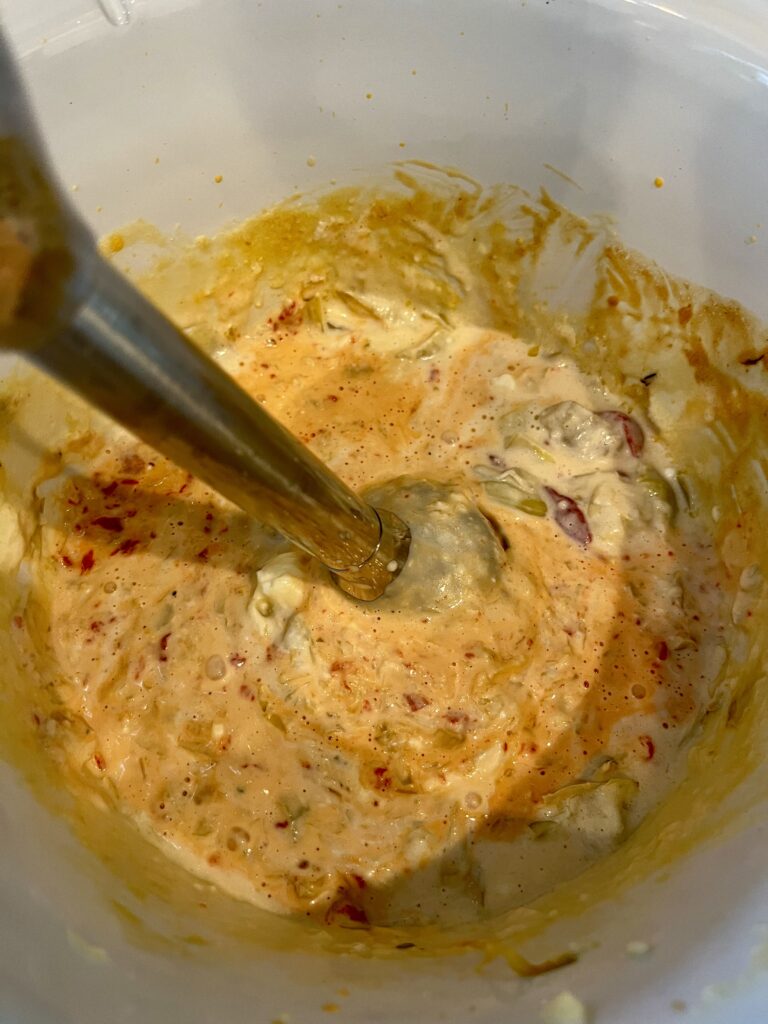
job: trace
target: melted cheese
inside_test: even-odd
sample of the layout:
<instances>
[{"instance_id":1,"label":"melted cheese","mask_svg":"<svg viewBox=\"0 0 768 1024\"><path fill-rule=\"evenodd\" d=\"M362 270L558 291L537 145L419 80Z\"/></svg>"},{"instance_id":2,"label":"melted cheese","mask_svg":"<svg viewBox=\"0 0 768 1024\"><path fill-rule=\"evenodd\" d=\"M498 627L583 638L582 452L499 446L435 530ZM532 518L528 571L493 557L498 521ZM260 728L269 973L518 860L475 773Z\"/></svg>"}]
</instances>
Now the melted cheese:
<instances>
[{"instance_id":1,"label":"melted cheese","mask_svg":"<svg viewBox=\"0 0 768 1024\"><path fill-rule=\"evenodd\" d=\"M324 570L265 533L201 485L116 430L63 453L66 469L38 488L43 510L28 612L30 656L48 677L53 696L44 732L72 783L94 785L173 857L232 892L273 909L362 924L479 917L529 899L613 848L671 784L681 745L713 683L719 618L718 567L708 535L676 515L669 457L650 420L582 371L559 344L546 349L501 324L490 326L458 308L439 325L411 285L378 279L374 264L355 292L337 288L318 312L317 288L276 296L263 308L247 299L253 268L227 272L228 291L207 328L218 338L230 331L234 296L248 309L220 359L242 384L357 490L403 476L443 482L486 515L497 539L500 570L493 587L430 613L414 612L383 601L369 606L352 602L334 588ZM422 235L468 292L473 276L447 236ZM344 226L360 247L371 243L356 221Z\"/></svg>"}]
</instances>

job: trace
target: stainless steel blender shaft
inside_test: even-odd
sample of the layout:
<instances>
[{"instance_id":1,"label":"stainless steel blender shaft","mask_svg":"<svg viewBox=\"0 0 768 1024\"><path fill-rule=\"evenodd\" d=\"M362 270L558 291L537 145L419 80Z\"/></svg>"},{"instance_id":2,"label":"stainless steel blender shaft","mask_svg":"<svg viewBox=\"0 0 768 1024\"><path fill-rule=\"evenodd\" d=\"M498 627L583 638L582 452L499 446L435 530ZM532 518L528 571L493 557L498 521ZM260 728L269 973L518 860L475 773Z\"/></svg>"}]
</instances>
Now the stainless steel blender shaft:
<instances>
[{"instance_id":1,"label":"stainless steel blender shaft","mask_svg":"<svg viewBox=\"0 0 768 1024\"><path fill-rule=\"evenodd\" d=\"M36 363L175 462L193 473L256 519L271 526L333 570L344 590L365 600L377 597L400 571L407 555L408 531L395 515L368 506L127 282L107 262L94 261L88 296L62 329L27 354Z\"/></svg>"},{"instance_id":2,"label":"stainless steel blender shaft","mask_svg":"<svg viewBox=\"0 0 768 1024\"><path fill-rule=\"evenodd\" d=\"M253 517L270 526L329 567L345 591L366 601L378 597L403 567L411 543L408 528L391 513L368 506L105 261L98 254L89 235L50 180L18 80L0 39L0 223L29 255L28 266L18 292L0 303L0 346L13 347L179 465L193 473Z\"/></svg>"}]
</instances>

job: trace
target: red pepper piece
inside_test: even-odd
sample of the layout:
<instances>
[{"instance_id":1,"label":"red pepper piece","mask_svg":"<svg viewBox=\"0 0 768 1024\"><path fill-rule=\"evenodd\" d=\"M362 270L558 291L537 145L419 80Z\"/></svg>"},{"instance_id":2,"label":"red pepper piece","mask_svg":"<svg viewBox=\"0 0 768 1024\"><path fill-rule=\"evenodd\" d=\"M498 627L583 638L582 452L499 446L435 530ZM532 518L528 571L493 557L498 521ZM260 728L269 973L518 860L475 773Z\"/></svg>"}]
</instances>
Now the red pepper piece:
<instances>
[{"instance_id":1,"label":"red pepper piece","mask_svg":"<svg viewBox=\"0 0 768 1024\"><path fill-rule=\"evenodd\" d=\"M586 547L592 540L592 534L586 519L579 505L571 498L558 492L552 488L546 486L545 491L555 505L554 517L557 524L565 534L582 546Z\"/></svg>"},{"instance_id":2,"label":"red pepper piece","mask_svg":"<svg viewBox=\"0 0 768 1024\"><path fill-rule=\"evenodd\" d=\"M404 698L408 705L411 711L417 712L430 703L430 702L424 695L417 693L405 693Z\"/></svg>"},{"instance_id":3,"label":"red pepper piece","mask_svg":"<svg viewBox=\"0 0 768 1024\"><path fill-rule=\"evenodd\" d=\"M92 521L92 525L98 526L110 532L122 532L123 528L122 519L118 517L106 516L99 516Z\"/></svg>"},{"instance_id":4,"label":"red pepper piece","mask_svg":"<svg viewBox=\"0 0 768 1024\"><path fill-rule=\"evenodd\" d=\"M645 437L643 429L637 421L626 414L616 410L610 410L599 413L601 417L610 423L619 425L622 429L627 446L633 457L639 457L644 449Z\"/></svg>"}]
</instances>

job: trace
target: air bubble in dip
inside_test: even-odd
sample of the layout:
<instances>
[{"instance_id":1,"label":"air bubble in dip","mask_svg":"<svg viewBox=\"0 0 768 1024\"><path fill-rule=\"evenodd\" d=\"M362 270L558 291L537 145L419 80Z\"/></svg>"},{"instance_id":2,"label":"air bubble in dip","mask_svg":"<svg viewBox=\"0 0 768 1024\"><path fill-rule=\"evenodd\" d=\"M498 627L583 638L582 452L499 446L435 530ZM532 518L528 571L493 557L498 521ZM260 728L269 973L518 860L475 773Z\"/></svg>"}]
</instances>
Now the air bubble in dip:
<instances>
[{"instance_id":1,"label":"air bubble in dip","mask_svg":"<svg viewBox=\"0 0 768 1024\"><path fill-rule=\"evenodd\" d=\"M214 681L222 679L226 673L226 665L223 658L218 655L212 655L206 663L205 670L206 675L209 679Z\"/></svg>"},{"instance_id":2,"label":"air bubble in dip","mask_svg":"<svg viewBox=\"0 0 768 1024\"><path fill-rule=\"evenodd\" d=\"M482 803L482 798L479 793L472 791L465 794L464 802L466 807L471 810L477 809Z\"/></svg>"},{"instance_id":3,"label":"air bubble in dip","mask_svg":"<svg viewBox=\"0 0 768 1024\"><path fill-rule=\"evenodd\" d=\"M110 594L114 593L117 589L117 584L113 581L109 581L105 583L103 588L105 593Z\"/></svg>"}]
</instances>

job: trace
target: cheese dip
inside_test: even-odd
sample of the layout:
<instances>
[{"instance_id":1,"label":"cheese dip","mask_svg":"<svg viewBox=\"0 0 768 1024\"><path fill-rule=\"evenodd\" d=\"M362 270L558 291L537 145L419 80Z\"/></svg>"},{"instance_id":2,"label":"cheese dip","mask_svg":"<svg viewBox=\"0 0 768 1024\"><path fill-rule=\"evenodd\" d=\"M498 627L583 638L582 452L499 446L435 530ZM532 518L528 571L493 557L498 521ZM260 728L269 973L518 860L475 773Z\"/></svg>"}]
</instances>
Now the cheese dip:
<instances>
[{"instance_id":1,"label":"cheese dip","mask_svg":"<svg viewBox=\"0 0 768 1024\"><path fill-rule=\"evenodd\" d=\"M660 800L683 771L685 745L717 683L724 632L722 566L647 398L653 376L619 387L590 355L594 339L540 304L523 316L519 266L531 253L504 222L504 197L488 198L459 179L434 192L402 173L400 191L349 189L279 207L217 238L170 245L148 271L133 270L145 289L254 396L350 485L404 516L417 507L434 520L467 516L467 529L439 553L446 586L418 608L388 596L370 605L350 600L333 585L326 571L104 419L74 430L37 480L37 527L25 560L28 590L16 624L18 650L39 683L38 735L73 790L103 799L182 865L238 896L276 911L358 926L474 920L526 903L610 852ZM106 243L124 259L148 235L140 226ZM484 585L468 587L464 570L479 535ZM610 306L626 299L618 282Z\"/></svg>"}]
</instances>

